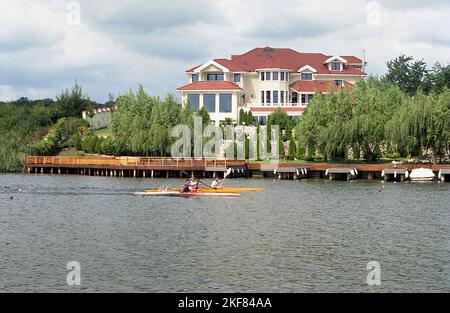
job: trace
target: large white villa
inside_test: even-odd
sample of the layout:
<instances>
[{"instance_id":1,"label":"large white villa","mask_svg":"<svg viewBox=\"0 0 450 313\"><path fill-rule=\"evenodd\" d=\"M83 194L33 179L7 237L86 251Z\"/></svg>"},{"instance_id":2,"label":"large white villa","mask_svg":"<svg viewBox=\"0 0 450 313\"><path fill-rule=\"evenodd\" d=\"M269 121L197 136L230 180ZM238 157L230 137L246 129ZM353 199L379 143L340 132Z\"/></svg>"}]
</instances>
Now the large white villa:
<instances>
[{"instance_id":1,"label":"large white villa","mask_svg":"<svg viewBox=\"0 0 450 313\"><path fill-rule=\"evenodd\" d=\"M241 55L232 55L230 59L215 59L190 69L186 71L190 83L176 90L181 92L182 103L190 102L196 111L203 107L209 112L212 120L217 124L226 118L231 118L237 122L240 109L251 111L254 119L260 123L265 124L267 116L280 107L291 116L300 116L312 98L315 92L327 92L330 85L335 91L353 86L360 79L365 76L364 70L365 62L354 56L331 56L320 53L303 53L291 49L265 47L267 48L256 48Z\"/></svg>"}]
</instances>

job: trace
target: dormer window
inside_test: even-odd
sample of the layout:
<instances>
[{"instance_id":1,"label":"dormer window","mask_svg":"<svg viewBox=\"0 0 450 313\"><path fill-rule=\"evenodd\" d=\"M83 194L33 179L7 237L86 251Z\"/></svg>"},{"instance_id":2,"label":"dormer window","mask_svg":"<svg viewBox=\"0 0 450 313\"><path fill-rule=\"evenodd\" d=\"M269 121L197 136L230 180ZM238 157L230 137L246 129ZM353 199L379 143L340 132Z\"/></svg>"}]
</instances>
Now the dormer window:
<instances>
[{"instance_id":1,"label":"dormer window","mask_svg":"<svg viewBox=\"0 0 450 313\"><path fill-rule=\"evenodd\" d=\"M312 73L301 73L301 80L312 80Z\"/></svg>"},{"instance_id":2,"label":"dormer window","mask_svg":"<svg viewBox=\"0 0 450 313\"><path fill-rule=\"evenodd\" d=\"M341 71L341 67L342 63L340 62L331 62L331 70L334 71Z\"/></svg>"},{"instance_id":3,"label":"dormer window","mask_svg":"<svg viewBox=\"0 0 450 313\"><path fill-rule=\"evenodd\" d=\"M223 73L220 73L216 74L207 74L207 80L210 81L223 81L224 79L224 75Z\"/></svg>"},{"instance_id":4,"label":"dormer window","mask_svg":"<svg viewBox=\"0 0 450 313\"><path fill-rule=\"evenodd\" d=\"M198 74L192 74L192 82L197 82L198 80Z\"/></svg>"}]
</instances>

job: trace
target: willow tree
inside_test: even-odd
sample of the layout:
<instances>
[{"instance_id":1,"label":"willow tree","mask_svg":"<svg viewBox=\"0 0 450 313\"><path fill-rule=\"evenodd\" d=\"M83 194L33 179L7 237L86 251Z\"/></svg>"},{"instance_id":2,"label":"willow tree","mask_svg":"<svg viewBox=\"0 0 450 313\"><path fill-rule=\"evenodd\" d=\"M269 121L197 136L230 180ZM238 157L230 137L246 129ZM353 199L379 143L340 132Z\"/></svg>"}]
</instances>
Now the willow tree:
<instances>
[{"instance_id":1,"label":"willow tree","mask_svg":"<svg viewBox=\"0 0 450 313\"><path fill-rule=\"evenodd\" d=\"M159 97L149 96L140 85L138 90L135 94L131 91L121 96L117 100L117 110L114 112L112 120L112 140L115 147L115 152L119 154L126 154L152 156L164 156L168 154L171 144L174 140L170 135L171 128L179 123L183 123L193 126L192 117L194 113L190 105L185 109L180 106L171 94L162 100Z\"/></svg>"},{"instance_id":2,"label":"willow tree","mask_svg":"<svg viewBox=\"0 0 450 313\"><path fill-rule=\"evenodd\" d=\"M450 90L444 89L440 94L434 92L427 96L420 92L413 98L411 98L405 106L400 107L395 117L388 123L387 127L389 131L389 139L398 151L405 156L429 156L431 151L434 158L441 159L444 154L448 155L450 135Z\"/></svg>"},{"instance_id":3,"label":"willow tree","mask_svg":"<svg viewBox=\"0 0 450 313\"><path fill-rule=\"evenodd\" d=\"M303 115L298 121L296 129L296 136L299 141L299 145L307 148L308 158L312 158L316 151L323 155L326 160L330 158L333 159L346 158L350 147L349 124L353 114L350 95L347 91L335 92L330 87L327 94L316 93L313 99L309 104Z\"/></svg>"},{"instance_id":4,"label":"willow tree","mask_svg":"<svg viewBox=\"0 0 450 313\"><path fill-rule=\"evenodd\" d=\"M374 161L378 155L377 153L386 142L386 129L385 124L391 118L393 113L407 100L399 88L391 85L380 86L377 82L370 81L360 81L352 93L353 116L349 124L347 131L352 148L354 158L359 159L361 152L368 161Z\"/></svg>"}]
</instances>

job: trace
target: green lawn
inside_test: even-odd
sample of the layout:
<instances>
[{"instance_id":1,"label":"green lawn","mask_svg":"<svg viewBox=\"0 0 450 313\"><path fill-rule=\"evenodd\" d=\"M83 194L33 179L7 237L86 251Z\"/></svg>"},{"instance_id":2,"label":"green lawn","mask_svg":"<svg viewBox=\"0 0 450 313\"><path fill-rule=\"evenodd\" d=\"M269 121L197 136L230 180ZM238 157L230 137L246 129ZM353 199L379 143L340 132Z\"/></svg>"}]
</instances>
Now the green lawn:
<instances>
[{"instance_id":1,"label":"green lawn","mask_svg":"<svg viewBox=\"0 0 450 313\"><path fill-rule=\"evenodd\" d=\"M109 137L110 137L112 133L112 129L111 126L108 126L108 127L100 129L94 130L94 135L98 136Z\"/></svg>"}]
</instances>

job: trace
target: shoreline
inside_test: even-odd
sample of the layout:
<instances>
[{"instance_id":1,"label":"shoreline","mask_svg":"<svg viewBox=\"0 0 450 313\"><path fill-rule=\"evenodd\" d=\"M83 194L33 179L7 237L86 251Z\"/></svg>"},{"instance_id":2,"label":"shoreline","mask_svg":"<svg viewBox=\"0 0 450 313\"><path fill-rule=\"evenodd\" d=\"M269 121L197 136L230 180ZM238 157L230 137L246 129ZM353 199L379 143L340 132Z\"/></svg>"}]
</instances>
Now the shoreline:
<instances>
[{"instance_id":1,"label":"shoreline","mask_svg":"<svg viewBox=\"0 0 450 313\"><path fill-rule=\"evenodd\" d=\"M385 163L330 163L322 162L306 163L296 162L276 163L250 162L246 160L230 160L215 158L193 159L170 158L164 157L122 157L100 156L68 157L60 156L27 156L24 174L65 174L89 176L149 178L181 178L193 175L197 177L222 177L227 170L232 169L228 178L250 177L286 179L291 180L317 178L327 178L331 180L344 180L365 179L370 180L379 179L397 181L403 181L409 179L409 173L415 169L422 168L430 169L434 174L436 179L443 182L450 181L450 164Z\"/></svg>"}]
</instances>

